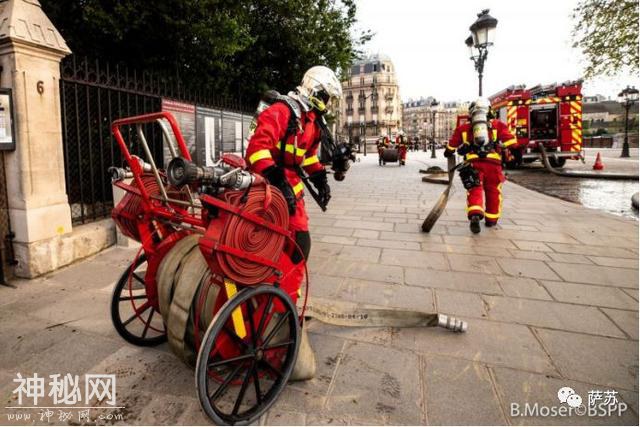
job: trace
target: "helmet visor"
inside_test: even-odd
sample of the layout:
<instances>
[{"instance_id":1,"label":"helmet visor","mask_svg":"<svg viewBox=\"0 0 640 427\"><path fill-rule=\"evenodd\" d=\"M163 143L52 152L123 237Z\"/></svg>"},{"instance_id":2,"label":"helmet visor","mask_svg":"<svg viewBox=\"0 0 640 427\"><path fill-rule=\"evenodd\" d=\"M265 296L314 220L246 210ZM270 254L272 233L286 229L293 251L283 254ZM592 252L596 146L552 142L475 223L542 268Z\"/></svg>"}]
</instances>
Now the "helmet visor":
<instances>
[{"instance_id":1,"label":"helmet visor","mask_svg":"<svg viewBox=\"0 0 640 427\"><path fill-rule=\"evenodd\" d=\"M334 110L337 103L337 99L329 94L325 90L321 90L314 95L310 99L317 110L321 112L330 112Z\"/></svg>"}]
</instances>

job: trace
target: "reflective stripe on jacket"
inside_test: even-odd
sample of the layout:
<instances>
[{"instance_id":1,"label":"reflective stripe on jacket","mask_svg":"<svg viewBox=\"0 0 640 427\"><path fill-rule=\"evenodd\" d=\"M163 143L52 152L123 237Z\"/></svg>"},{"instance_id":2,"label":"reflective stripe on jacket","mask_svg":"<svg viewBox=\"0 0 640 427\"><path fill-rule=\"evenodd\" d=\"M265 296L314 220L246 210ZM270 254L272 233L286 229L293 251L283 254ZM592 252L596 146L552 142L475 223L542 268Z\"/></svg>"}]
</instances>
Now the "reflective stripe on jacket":
<instances>
[{"instance_id":1,"label":"reflective stripe on jacket","mask_svg":"<svg viewBox=\"0 0 640 427\"><path fill-rule=\"evenodd\" d=\"M301 195L304 185L295 170L295 166L301 166L309 175L324 169L317 155L320 139L320 129L315 123L316 116L313 111L302 114L300 121L302 129L298 128L297 132L289 136L284 143L284 151L281 139L285 136L289 123L291 112L288 106L278 101L266 109L257 117L257 126L249 141L246 152L246 157L250 169L255 172L260 173L267 168L276 164L285 168L285 176L297 195Z\"/></svg>"},{"instance_id":2,"label":"reflective stripe on jacket","mask_svg":"<svg viewBox=\"0 0 640 427\"><path fill-rule=\"evenodd\" d=\"M498 141L502 142L505 148L512 148L517 147L517 140L509 130L506 124L498 120L494 119L490 121L491 126L490 130L492 141ZM464 123L456 128L446 148L452 151L463 145L468 145L473 143L473 132L471 123ZM490 151L484 159L500 163L503 161L501 156L502 148L496 147ZM470 152L465 155L465 160L470 161L474 161L481 158L475 152Z\"/></svg>"}]
</instances>

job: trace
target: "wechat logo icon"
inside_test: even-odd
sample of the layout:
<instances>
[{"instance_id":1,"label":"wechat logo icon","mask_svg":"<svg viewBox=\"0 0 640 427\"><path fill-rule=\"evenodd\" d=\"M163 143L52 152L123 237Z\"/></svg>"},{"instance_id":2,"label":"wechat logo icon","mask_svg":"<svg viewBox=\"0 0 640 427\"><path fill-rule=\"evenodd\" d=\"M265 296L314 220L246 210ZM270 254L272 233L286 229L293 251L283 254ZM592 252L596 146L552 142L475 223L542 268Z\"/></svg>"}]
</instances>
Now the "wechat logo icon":
<instances>
[{"instance_id":1,"label":"wechat logo icon","mask_svg":"<svg viewBox=\"0 0 640 427\"><path fill-rule=\"evenodd\" d=\"M582 404L582 398L570 387L563 387L558 390L557 395L560 403L566 403L569 407L576 408L580 407Z\"/></svg>"}]
</instances>

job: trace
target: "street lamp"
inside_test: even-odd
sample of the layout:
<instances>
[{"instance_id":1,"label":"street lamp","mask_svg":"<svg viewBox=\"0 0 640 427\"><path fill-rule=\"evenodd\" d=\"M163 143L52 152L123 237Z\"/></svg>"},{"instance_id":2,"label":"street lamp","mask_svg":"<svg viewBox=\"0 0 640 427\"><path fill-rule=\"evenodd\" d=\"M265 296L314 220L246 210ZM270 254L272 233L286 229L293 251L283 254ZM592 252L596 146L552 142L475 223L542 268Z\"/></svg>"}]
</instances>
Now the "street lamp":
<instances>
[{"instance_id":1,"label":"street lamp","mask_svg":"<svg viewBox=\"0 0 640 427\"><path fill-rule=\"evenodd\" d=\"M488 54L488 47L493 45L498 20L489 15L489 9L484 9L478 14L478 18L470 27L471 35L464 41L470 51L470 59L474 62L475 68L478 73L479 83L479 96L482 96L482 83L484 64Z\"/></svg>"},{"instance_id":2,"label":"street lamp","mask_svg":"<svg viewBox=\"0 0 640 427\"><path fill-rule=\"evenodd\" d=\"M431 145L430 143L431 149L431 158L436 158L436 152L435 135L436 125L435 121L437 112L436 106L440 104L437 100L433 100L431 104L432 109L431 114L432 112L432 132Z\"/></svg>"},{"instance_id":3,"label":"street lamp","mask_svg":"<svg viewBox=\"0 0 640 427\"><path fill-rule=\"evenodd\" d=\"M370 86L371 90L371 93L363 98L363 101L365 101L369 98L376 94L375 100L377 101L376 86L376 78L374 74L373 79L373 81ZM364 143L364 156L368 155L367 154L366 130L366 124L365 122ZM376 123L375 133L377 134L377 120L373 121ZM372 99L372 106L373 108L373 103L374 99ZM364 102L365 108L366 110L366 102ZM366 116L366 112L365 110L365 114ZM377 117L377 112L376 115Z\"/></svg>"},{"instance_id":4,"label":"street lamp","mask_svg":"<svg viewBox=\"0 0 640 427\"><path fill-rule=\"evenodd\" d=\"M618 99L620 103L622 103L625 109L625 134L624 138L623 149L620 157L626 158L630 157L628 137L628 129L629 109L634 103L638 101L639 95L639 91L634 87L636 86L631 87L627 86L626 88L621 91L618 95Z\"/></svg>"}]
</instances>

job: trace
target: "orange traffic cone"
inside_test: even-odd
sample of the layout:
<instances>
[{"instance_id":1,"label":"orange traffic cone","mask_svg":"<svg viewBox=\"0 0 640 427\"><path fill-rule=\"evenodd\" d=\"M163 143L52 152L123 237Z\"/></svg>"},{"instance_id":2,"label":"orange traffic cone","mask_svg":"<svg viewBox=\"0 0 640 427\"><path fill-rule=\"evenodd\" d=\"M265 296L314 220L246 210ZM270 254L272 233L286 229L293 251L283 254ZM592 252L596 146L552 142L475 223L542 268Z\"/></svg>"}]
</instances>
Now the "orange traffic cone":
<instances>
[{"instance_id":1,"label":"orange traffic cone","mask_svg":"<svg viewBox=\"0 0 640 427\"><path fill-rule=\"evenodd\" d=\"M596 160L593 166L593 170L602 170L604 169L604 165L602 161L600 152L598 152L597 155Z\"/></svg>"}]
</instances>

